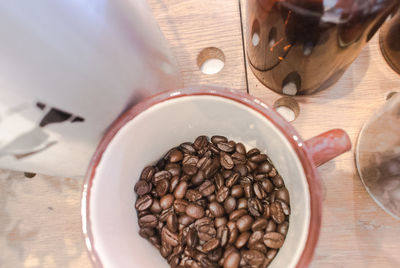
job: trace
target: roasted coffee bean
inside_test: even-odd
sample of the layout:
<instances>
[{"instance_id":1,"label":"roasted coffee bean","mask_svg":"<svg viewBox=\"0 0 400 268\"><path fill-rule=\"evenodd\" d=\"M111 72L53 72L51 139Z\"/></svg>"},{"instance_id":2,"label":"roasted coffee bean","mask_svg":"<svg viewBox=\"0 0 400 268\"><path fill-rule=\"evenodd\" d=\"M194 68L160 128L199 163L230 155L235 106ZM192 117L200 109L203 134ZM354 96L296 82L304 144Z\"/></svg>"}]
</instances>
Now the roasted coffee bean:
<instances>
[{"instance_id":1,"label":"roasted coffee bean","mask_svg":"<svg viewBox=\"0 0 400 268\"><path fill-rule=\"evenodd\" d=\"M285 222L282 222L284 223L278 225L277 228L277 230L276 231L280 233L285 236L286 236L287 232L288 232L289 224L286 220Z\"/></svg>"},{"instance_id":2,"label":"roasted coffee bean","mask_svg":"<svg viewBox=\"0 0 400 268\"><path fill-rule=\"evenodd\" d=\"M266 254L266 258L270 259L271 261L274 257L275 258L276 255L278 251L277 249L269 249Z\"/></svg>"},{"instance_id":3,"label":"roasted coffee bean","mask_svg":"<svg viewBox=\"0 0 400 268\"><path fill-rule=\"evenodd\" d=\"M218 246L219 248L220 243L219 239L215 238L212 238L212 239L208 241L202 246L202 250L207 253L208 252L209 252L217 248Z\"/></svg>"},{"instance_id":4,"label":"roasted coffee bean","mask_svg":"<svg viewBox=\"0 0 400 268\"><path fill-rule=\"evenodd\" d=\"M265 219L269 219L271 215L270 205L268 204L264 204L263 207L264 207L264 211L263 216Z\"/></svg>"},{"instance_id":5,"label":"roasted coffee bean","mask_svg":"<svg viewBox=\"0 0 400 268\"><path fill-rule=\"evenodd\" d=\"M235 166L233 170L239 173L241 177L242 176L246 176L248 174L248 170L246 165L242 164L235 163ZM236 160L234 159L233 159L234 161Z\"/></svg>"},{"instance_id":6,"label":"roasted coffee bean","mask_svg":"<svg viewBox=\"0 0 400 268\"><path fill-rule=\"evenodd\" d=\"M179 181L179 176L173 176L170 181L170 187L169 191L172 192L174 191L176 187L179 183L180 179Z\"/></svg>"},{"instance_id":7,"label":"roasted coffee bean","mask_svg":"<svg viewBox=\"0 0 400 268\"><path fill-rule=\"evenodd\" d=\"M189 204L189 202L183 199L176 199L173 204L173 206L174 210L178 213L185 213L186 209L186 208Z\"/></svg>"},{"instance_id":8,"label":"roasted coffee bean","mask_svg":"<svg viewBox=\"0 0 400 268\"><path fill-rule=\"evenodd\" d=\"M255 198L249 198L248 201L248 209L251 215L255 217L257 217L261 216L263 212L263 208L261 203L259 199Z\"/></svg>"},{"instance_id":9,"label":"roasted coffee bean","mask_svg":"<svg viewBox=\"0 0 400 268\"><path fill-rule=\"evenodd\" d=\"M224 204L224 209L227 214L229 214L235 210L236 208L236 200L233 196L229 196L225 199Z\"/></svg>"},{"instance_id":10,"label":"roasted coffee bean","mask_svg":"<svg viewBox=\"0 0 400 268\"><path fill-rule=\"evenodd\" d=\"M153 181L153 183L156 183L164 179L169 180L173 177L172 176L170 172L165 170L161 170L163 171L160 171L154 174Z\"/></svg>"},{"instance_id":11,"label":"roasted coffee bean","mask_svg":"<svg viewBox=\"0 0 400 268\"><path fill-rule=\"evenodd\" d=\"M278 188L282 187L284 186L284 182L281 176L280 175L276 175L276 176L272 178L272 181L274 185Z\"/></svg>"},{"instance_id":12,"label":"roasted coffee bean","mask_svg":"<svg viewBox=\"0 0 400 268\"><path fill-rule=\"evenodd\" d=\"M236 210L231 213L230 212L229 219L231 221L236 221L241 217L247 214L247 210L245 209L239 209L237 210Z\"/></svg>"},{"instance_id":13,"label":"roasted coffee bean","mask_svg":"<svg viewBox=\"0 0 400 268\"><path fill-rule=\"evenodd\" d=\"M214 262L218 262L221 259L223 251L221 247L218 248L212 251L207 254L207 258Z\"/></svg>"},{"instance_id":14,"label":"roasted coffee bean","mask_svg":"<svg viewBox=\"0 0 400 268\"><path fill-rule=\"evenodd\" d=\"M258 199L262 200L266 197L266 193L265 192L262 188L258 183L254 183L253 186L253 190L255 194Z\"/></svg>"},{"instance_id":15,"label":"roasted coffee bean","mask_svg":"<svg viewBox=\"0 0 400 268\"><path fill-rule=\"evenodd\" d=\"M237 209L247 209L248 207L248 200L245 198L240 198L237 202Z\"/></svg>"},{"instance_id":16,"label":"roasted coffee bean","mask_svg":"<svg viewBox=\"0 0 400 268\"><path fill-rule=\"evenodd\" d=\"M200 169L192 178L191 181L192 184L196 186L196 185L200 185L205 179L205 175L204 171Z\"/></svg>"},{"instance_id":17,"label":"roasted coffee bean","mask_svg":"<svg viewBox=\"0 0 400 268\"><path fill-rule=\"evenodd\" d=\"M236 172L235 172L233 173L232 173L230 177L225 181L225 185L229 188L231 188L238 180L240 176L240 174Z\"/></svg>"},{"instance_id":18,"label":"roasted coffee bean","mask_svg":"<svg viewBox=\"0 0 400 268\"><path fill-rule=\"evenodd\" d=\"M203 207L200 206L196 204L191 203L193 204L189 204L186 208L186 211L185 211L187 215L193 218L198 219L202 218L203 217L205 212L203 208Z\"/></svg>"},{"instance_id":19,"label":"roasted coffee bean","mask_svg":"<svg viewBox=\"0 0 400 268\"><path fill-rule=\"evenodd\" d=\"M262 163L258 166L257 171L260 173L268 174L266 173L270 172L271 168L271 166L269 162L267 161L266 161Z\"/></svg>"},{"instance_id":20,"label":"roasted coffee bean","mask_svg":"<svg viewBox=\"0 0 400 268\"><path fill-rule=\"evenodd\" d=\"M240 256L239 252L235 251L232 251L229 255L224 258L223 268L238 268L240 263L241 256Z\"/></svg>"},{"instance_id":21,"label":"roasted coffee bean","mask_svg":"<svg viewBox=\"0 0 400 268\"><path fill-rule=\"evenodd\" d=\"M263 253L256 250L244 250L242 256L246 263L250 264L252 266L257 267L261 265L264 261L265 256L264 255Z\"/></svg>"},{"instance_id":22,"label":"roasted coffee bean","mask_svg":"<svg viewBox=\"0 0 400 268\"><path fill-rule=\"evenodd\" d=\"M199 160L199 158L197 156L188 154L185 154L182 161L183 166L195 166L195 168L197 164Z\"/></svg>"},{"instance_id":23,"label":"roasted coffee bean","mask_svg":"<svg viewBox=\"0 0 400 268\"><path fill-rule=\"evenodd\" d=\"M221 173L224 179L226 179L230 177L232 175L233 171L234 170L223 170Z\"/></svg>"},{"instance_id":24,"label":"roasted coffee bean","mask_svg":"<svg viewBox=\"0 0 400 268\"><path fill-rule=\"evenodd\" d=\"M251 229L252 224L254 220L250 215L245 215L236 220L236 225L240 232L245 232Z\"/></svg>"},{"instance_id":25,"label":"roasted coffee bean","mask_svg":"<svg viewBox=\"0 0 400 268\"><path fill-rule=\"evenodd\" d=\"M270 194L267 198L267 200L266 198L267 202L271 203L275 202L276 191L274 191L271 193Z\"/></svg>"},{"instance_id":26,"label":"roasted coffee bean","mask_svg":"<svg viewBox=\"0 0 400 268\"><path fill-rule=\"evenodd\" d=\"M158 222L157 217L155 215L149 214L144 216L143 216L139 218L139 226L143 228L153 228L157 226Z\"/></svg>"},{"instance_id":27,"label":"roasted coffee bean","mask_svg":"<svg viewBox=\"0 0 400 268\"><path fill-rule=\"evenodd\" d=\"M148 238L155 235L155 231L154 228L153 228L143 227L145 228L140 228L139 233L139 235L145 238Z\"/></svg>"},{"instance_id":28,"label":"roasted coffee bean","mask_svg":"<svg viewBox=\"0 0 400 268\"><path fill-rule=\"evenodd\" d=\"M160 249L161 244L160 237L155 235L156 236L153 236L147 239L158 249Z\"/></svg>"},{"instance_id":29,"label":"roasted coffee bean","mask_svg":"<svg viewBox=\"0 0 400 268\"><path fill-rule=\"evenodd\" d=\"M219 218L215 218L214 222L215 228L220 228L218 227L223 226L227 224L227 218L225 217L217 217Z\"/></svg>"},{"instance_id":30,"label":"roasted coffee bean","mask_svg":"<svg viewBox=\"0 0 400 268\"><path fill-rule=\"evenodd\" d=\"M165 166L165 170L169 172L173 178L173 176L180 176L181 174L181 166L179 164L175 163L169 163Z\"/></svg>"},{"instance_id":31,"label":"roasted coffee bean","mask_svg":"<svg viewBox=\"0 0 400 268\"><path fill-rule=\"evenodd\" d=\"M168 217L172 212L173 214L173 209L172 207L164 210L163 209L159 217L159 221L162 222L166 222Z\"/></svg>"},{"instance_id":32,"label":"roasted coffee bean","mask_svg":"<svg viewBox=\"0 0 400 268\"><path fill-rule=\"evenodd\" d=\"M272 219L278 224L280 224L284 222L285 220L285 215L282 208L281 203L277 202L272 202L270 206L271 214Z\"/></svg>"},{"instance_id":33,"label":"roasted coffee bean","mask_svg":"<svg viewBox=\"0 0 400 268\"><path fill-rule=\"evenodd\" d=\"M262 218L259 218L255 220L252 225L251 228L253 231L253 232L261 230L263 230L267 227L268 221L266 219Z\"/></svg>"},{"instance_id":34,"label":"roasted coffee bean","mask_svg":"<svg viewBox=\"0 0 400 268\"><path fill-rule=\"evenodd\" d=\"M234 244L236 242L239 235L239 231L236 226L235 227L230 229L229 234L228 244Z\"/></svg>"},{"instance_id":35,"label":"roasted coffee bean","mask_svg":"<svg viewBox=\"0 0 400 268\"><path fill-rule=\"evenodd\" d=\"M202 194L199 191L191 189L188 189L185 195L185 198L191 202L194 202L202 198Z\"/></svg>"},{"instance_id":36,"label":"roasted coffee bean","mask_svg":"<svg viewBox=\"0 0 400 268\"><path fill-rule=\"evenodd\" d=\"M253 189L251 183L244 183L243 186L244 193L246 198L252 198L254 195Z\"/></svg>"},{"instance_id":37,"label":"roasted coffee bean","mask_svg":"<svg viewBox=\"0 0 400 268\"><path fill-rule=\"evenodd\" d=\"M233 168L234 166L233 160L232 159L230 155L226 153L222 152L221 151L220 158L220 165L224 168L229 170Z\"/></svg>"},{"instance_id":38,"label":"roasted coffee bean","mask_svg":"<svg viewBox=\"0 0 400 268\"><path fill-rule=\"evenodd\" d=\"M251 249L259 251L263 253L264 254L266 254L268 250L264 243L263 244L263 240L262 242L257 242L250 245L249 244L249 249ZM250 238L249 239L250 241Z\"/></svg>"},{"instance_id":39,"label":"roasted coffee bean","mask_svg":"<svg viewBox=\"0 0 400 268\"><path fill-rule=\"evenodd\" d=\"M215 202L216 200L216 196L217 195L213 194L207 197L207 198L209 202Z\"/></svg>"},{"instance_id":40,"label":"roasted coffee bean","mask_svg":"<svg viewBox=\"0 0 400 268\"><path fill-rule=\"evenodd\" d=\"M259 182L265 179L266 177L267 179L267 175L266 174L258 173L260 174L256 174L254 177L254 180L258 182Z\"/></svg>"},{"instance_id":41,"label":"roasted coffee bean","mask_svg":"<svg viewBox=\"0 0 400 268\"><path fill-rule=\"evenodd\" d=\"M208 196L214 193L215 191L215 186L210 180L206 180L200 185L199 190L199 191L202 195L203 196Z\"/></svg>"},{"instance_id":42,"label":"roasted coffee bean","mask_svg":"<svg viewBox=\"0 0 400 268\"><path fill-rule=\"evenodd\" d=\"M277 173L276 169L272 167L270 172L268 174L269 177L274 177L278 174Z\"/></svg>"},{"instance_id":43,"label":"roasted coffee bean","mask_svg":"<svg viewBox=\"0 0 400 268\"><path fill-rule=\"evenodd\" d=\"M197 246L198 242L198 238L196 230L193 228L189 228L188 235L187 233L186 240L186 244L190 247L195 248Z\"/></svg>"},{"instance_id":44,"label":"roasted coffee bean","mask_svg":"<svg viewBox=\"0 0 400 268\"><path fill-rule=\"evenodd\" d=\"M155 167L153 166L148 166L144 168L140 176L140 179L149 182L151 181L155 173Z\"/></svg>"},{"instance_id":45,"label":"roasted coffee bean","mask_svg":"<svg viewBox=\"0 0 400 268\"><path fill-rule=\"evenodd\" d=\"M186 174L191 176L196 174L198 170L198 168L196 166L192 165L184 165L183 168L183 172Z\"/></svg>"},{"instance_id":46,"label":"roasted coffee bean","mask_svg":"<svg viewBox=\"0 0 400 268\"><path fill-rule=\"evenodd\" d=\"M213 202L209 204L209 209L211 213L214 217L221 217L223 216L225 212L223 206L219 203L217 202Z\"/></svg>"},{"instance_id":47,"label":"roasted coffee bean","mask_svg":"<svg viewBox=\"0 0 400 268\"><path fill-rule=\"evenodd\" d=\"M271 193L274 189L274 187L272 183L269 179L265 179L261 181L261 185L265 192L267 193Z\"/></svg>"},{"instance_id":48,"label":"roasted coffee bean","mask_svg":"<svg viewBox=\"0 0 400 268\"><path fill-rule=\"evenodd\" d=\"M288 191L286 187L283 187L279 189L275 192L275 196L277 200L278 199L284 202L289 205L290 203L289 195Z\"/></svg>"},{"instance_id":49,"label":"roasted coffee bean","mask_svg":"<svg viewBox=\"0 0 400 268\"><path fill-rule=\"evenodd\" d=\"M240 249L241 248L246 245L251 234L249 233L251 232L244 232L239 235L239 236L236 240L235 244L236 248Z\"/></svg>"},{"instance_id":50,"label":"roasted coffee bean","mask_svg":"<svg viewBox=\"0 0 400 268\"><path fill-rule=\"evenodd\" d=\"M181 216L180 216L178 220L179 224L184 225L182 226L187 226L194 222L195 220L195 219L187 215L183 215Z\"/></svg>"},{"instance_id":51,"label":"roasted coffee bean","mask_svg":"<svg viewBox=\"0 0 400 268\"><path fill-rule=\"evenodd\" d=\"M235 150L235 146L233 146L228 142L220 142L215 145L219 148L217 149L219 149L224 152L229 152L229 153L234 151Z\"/></svg>"},{"instance_id":52,"label":"roasted coffee bean","mask_svg":"<svg viewBox=\"0 0 400 268\"><path fill-rule=\"evenodd\" d=\"M242 143L238 142L239 143L236 143L235 147L235 151L241 154L246 155L246 151L245 147Z\"/></svg>"},{"instance_id":53,"label":"roasted coffee bean","mask_svg":"<svg viewBox=\"0 0 400 268\"><path fill-rule=\"evenodd\" d=\"M272 220L269 220L267 226L265 230L266 233L271 232L275 232L277 227L276 223Z\"/></svg>"},{"instance_id":54,"label":"roasted coffee bean","mask_svg":"<svg viewBox=\"0 0 400 268\"><path fill-rule=\"evenodd\" d=\"M159 197L161 197L165 195L168 191L170 186L169 183L169 181L165 179L162 180L156 183L156 192Z\"/></svg>"},{"instance_id":55,"label":"roasted coffee bean","mask_svg":"<svg viewBox=\"0 0 400 268\"><path fill-rule=\"evenodd\" d=\"M253 162L258 163L264 162L268 160L268 156L264 154L257 154L255 155L254 155L250 157L249 156L249 160Z\"/></svg>"},{"instance_id":56,"label":"roasted coffee bean","mask_svg":"<svg viewBox=\"0 0 400 268\"><path fill-rule=\"evenodd\" d=\"M280 204L282 208L283 213L287 216L290 215L290 207L284 202L280 200L279 200L274 201L280 203Z\"/></svg>"},{"instance_id":57,"label":"roasted coffee bean","mask_svg":"<svg viewBox=\"0 0 400 268\"><path fill-rule=\"evenodd\" d=\"M218 202L222 203L226 199L229 194L229 188L225 187L227 186L223 186L217 191L216 196L216 198Z\"/></svg>"},{"instance_id":58,"label":"roasted coffee bean","mask_svg":"<svg viewBox=\"0 0 400 268\"><path fill-rule=\"evenodd\" d=\"M213 144L209 144L208 150L209 148L209 150L212 154L213 155L219 155L220 153L220 151L217 146Z\"/></svg>"},{"instance_id":59,"label":"roasted coffee bean","mask_svg":"<svg viewBox=\"0 0 400 268\"><path fill-rule=\"evenodd\" d=\"M221 247L225 247L228 242L229 236L229 231L228 227L224 225L225 226L220 226L217 230L217 238L221 239L220 240L220 245Z\"/></svg>"},{"instance_id":60,"label":"roasted coffee bean","mask_svg":"<svg viewBox=\"0 0 400 268\"><path fill-rule=\"evenodd\" d=\"M164 227L161 232L161 237L162 241L174 247L177 246L178 246L178 235L175 233L171 231L166 227Z\"/></svg>"},{"instance_id":61,"label":"roasted coffee bean","mask_svg":"<svg viewBox=\"0 0 400 268\"><path fill-rule=\"evenodd\" d=\"M162 242L161 245L160 252L162 257L166 258L172 253L172 249L173 249L171 245L165 242Z\"/></svg>"},{"instance_id":62,"label":"roasted coffee bean","mask_svg":"<svg viewBox=\"0 0 400 268\"><path fill-rule=\"evenodd\" d=\"M216 135L211 137L211 142L216 145L217 144L221 142L228 142L228 139L227 138L223 136Z\"/></svg>"},{"instance_id":63,"label":"roasted coffee bean","mask_svg":"<svg viewBox=\"0 0 400 268\"><path fill-rule=\"evenodd\" d=\"M258 165L257 164L253 162L248 160L246 163L246 166L249 172L252 172L257 169Z\"/></svg>"},{"instance_id":64,"label":"roasted coffee bean","mask_svg":"<svg viewBox=\"0 0 400 268\"><path fill-rule=\"evenodd\" d=\"M269 232L264 235L264 243L267 247L275 249L281 248L283 244L284 240L284 236L280 233L276 232Z\"/></svg>"},{"instance_id":65,"label":"roasted coffee bean","mask_svg":"<svg viewBox=\"0 0 400 268\"><path fill-rule=\"evenodd\" d=\"M224 181L225 183L224 177L220 174L222 173L217 173L214 177L216 188L217 186L217 190L219 190L223 185L224 187Z\"/></svg>"},{"instance_id":66,"label":"roasted coffee bean","mask_svg":"<svg viewBox=\"0 0 400 268\"><path fill-rule=\"evenodd\" d=\"M207 217L202 217L204 218L198 219L196 220L194 225L197 230L199 230L200 227L206 225L211 225L213 223L211 218Z\"/></svg>"},{"instance_id":67,"label":"roasted coffee bean","mask_svg":"<svg viewBox=\"0 0 400 268\"><path fill-rule=\"evenodd\" d=\"M208 241L216 236L216 229L211 225L205 225L200 227L198 232L198 236L201 241Z\"/></svg>"},{"instance_id":68,"label":"roasted coffee bean","mask_svg":"<svg viewBox=\"0 0 400 268\"><path fill-rule=\"evenodd\" d=\"M172 213L168 216L167 221L167 225L168 229L172 232L177 232L178 228L178 221L177 217L175 213Z\"/></svg>"},{"instance_id":69,"label":"roasted coffee bean","mask_svg":"<svg viewBox=\"0 0 400 268\"><path fill-rule=\"evenodd\" d=\"M183 158L183 154L180 150L176 149L174 149L169 152L168 157L169 161L173 163L181 161Z\"/></svg>"},{"instance_id":70,"label":"roasted coffee bean","mask_svg":"<svg viewBox=\"0 0 400 268\"><path fill-rule=\"evenodd\" d=\"M184 198L188 187L188 183L185 181L181 181L177 186L175 189L174 194L174 196L176 199L180 199Z\"/></svg>"},{"instance_id":71,"label":"roasted coffee bean","mask_svg":"<svg viewBox=\"0 0 400 268\"><path fill-rule=\"evenodd\" d=\"M231 195L236 198L238 198L242 197L244 193L243 190L242 186L240 185L234 185L231 190Z\"/></svg>"},{"instance_id":72,"label":"roasted coffee bean","mask_svg":"<svg viewBox=\"0 0 400 268\"><path fill-rule=\"evenodd\" d=\"M212 159L210 157L202 156L204 157L200 158L196 166L198 168L202 170L206 169L206 168L212 164Z\"/></svg>"},{"instance_id":73,"label":"roasted coffee bean","mask_svg":"<svg viewBox=\"0 0 400 268\"><path fill-rule=\"evenodd\" d=\"M171 255L172 257L170 261L169 262L169 263L171 267L172 268L178 268L178 267L180 260L179 256L175 255Z\"/></svg>"},{"instance_id":74,"label":"roasted coffee bean","mask_svg":"<svg viewBox=\"0 0 400 268\"><path fill-rule=\"evenodd\" d=\"M149 210L145 210L143 211L138 211L138 216L139 218L146 215L151 214Z\"/></svg>"},{"instance_id":75,"label":"roasted coffee bean","mask_svg":"<svg viewBox=\"0 0 400 268\"><path fill-rule=\"evenodd\" d=\"M152 206L153 200L151 196L147 194L140 197L136 200L135 207L138 211L142 211L146 210Z\"/></svg>"},{"instance_id":76,"label":"roasted coffee bean","mask_svg":"<svg viewBox=\"0 0 400 268\"><path fill-rule=\"evenodd\" d=\"M198 152L201 148L202 149L208 145L208 139L205 135L197 137L193 144L193 146Z\"/></svg>"},{"instance_id":77,"label":"roasted coffee bean","mask_svg":"<svg viewBox=\"0 0 400 268\"><path fill-rule=\"evenodd\" d=\"M211 165L204 169L204 174L206 179L213 177L218 171L220 167L220 163L219 158L214 158L212 161Z\"/></svg>"},{"instance_id":78,"label":"roasted coffee bean","mask_svg":"<svg viewBox=\"0 0 400 268\"><path fill-rule=\"evenodd\" d=\"M151 184L144 180L140 180L135 184L134 191L140 196L141 196L149 193L151 190L152 189Z\"/></svg>"},{"instance_id":79,"label":"roasted coffee bean","mask_svg":"<svg viewBox=\"0 0 400 268\"><path fill-rule=\"evenodd\" d=\"M260 154L260 150L256 148L252 148L254 149L249 150L246 155L249 159L250 158L256 155Z\"/></svg>"},{"instance_id":80,"label":"roasted coffee bean","mask_svg":"<svg viewBox=\"0 0 400 268\"><path fill-rule=\"evenodd\" d=\"M168 194L164 196L160 199L160 204L161 208L165 210L166 209L170 208L172 205L175 199L173 195L172 194Z\"/></svg>"},{"instance_id":81,"label":"roasted coffee bean","mask_svg":"<svg viewBox=\"0 0 400 268\"><path fill-rule=\"evenodd\" d=\"M187 143L182 143L179 147L184 153L189 154L195 154L196 150L195 149L190 142L185 142Z\"/></svg>"},{"instance_id":82,"label":"roasted coffee bean","mask_svg":"<svg viewBox=\"0 0 400 268\"><path fill-rule=\"evenodd\" d=\"M250 234L252 235L249 237L248 244L249 248L254 244L258 242L262 242L263 240L264 232L259 230L260 231L256 231Z\"/></svg>"}]
</instances>

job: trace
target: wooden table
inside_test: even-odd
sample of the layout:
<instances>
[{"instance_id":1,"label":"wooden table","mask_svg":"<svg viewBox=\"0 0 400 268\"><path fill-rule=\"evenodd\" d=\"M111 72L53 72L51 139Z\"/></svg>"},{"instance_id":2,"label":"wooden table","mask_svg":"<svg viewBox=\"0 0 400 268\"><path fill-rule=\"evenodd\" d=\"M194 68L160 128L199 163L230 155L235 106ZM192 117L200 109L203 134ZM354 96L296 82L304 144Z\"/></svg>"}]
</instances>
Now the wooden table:
<instances>
[{"instance_id":1,"label":"wooden table","mask_svg":"<svg viewBox=\"0 0 400 268\"><path fill-rule=\"evenodd\" d=\"M81 185L82 180L38 175L30 179L25 177L22 173L3 170L0 175L0 267L91 267L81 233L80 210ZM198 85L216 85L246 91L271 105L281 96L262 86L245 63L242 36L241 18L245 21L246 12L243 3L241 9L238 1L201 0L203 1L149 0L161 29L168 40L180 66L185 86ZM391 217L375 204L362 185L355 168L353 150L324 165L319 168L324 190L323 219L321 235L311 267L400 267L400 239L400 222ZM300 115L292 122L305 139L330 129L338 127L347 130L354 145L363 123L384 103L387 93L400 89L400 77L386 64L379 50L377 34L338 83L331 88L311 96L295 97L300 107ZM218 47L225 55L225 65L221 72L213 75L206 75L201 73L197 64L197 56L201 50L208 47ZM247 30L244 24L244 35Z\"/></svg>"}]
</instances>

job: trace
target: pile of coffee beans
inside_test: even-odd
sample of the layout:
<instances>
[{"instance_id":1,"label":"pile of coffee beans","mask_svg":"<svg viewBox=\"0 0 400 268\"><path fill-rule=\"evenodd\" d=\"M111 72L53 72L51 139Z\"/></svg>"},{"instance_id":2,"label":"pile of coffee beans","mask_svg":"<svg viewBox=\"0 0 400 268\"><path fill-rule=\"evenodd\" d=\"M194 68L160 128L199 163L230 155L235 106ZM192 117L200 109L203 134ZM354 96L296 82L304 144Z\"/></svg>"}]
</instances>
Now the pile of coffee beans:
<instances>
[{"instance_id":1,"label":"pile of coffee beans","mask_svg":"<svg viewBox=\"0 0 400 268\"><path fill-rule=\"evenodd\" d=\"M255 148L247 151L242 143L237 143L222 136L214 136L210 139L205 136L199 136L193 143L187 142L173 148L153 166L145 167L134 189L138 196L135 205L137 211L140 230L140 235L151 242L172 267L224 267L228 268L241 267L267 267L282 246L288 231L290 210L289 194L282 178L277 172L267 155Z\"/></svg>"}]
</instances>

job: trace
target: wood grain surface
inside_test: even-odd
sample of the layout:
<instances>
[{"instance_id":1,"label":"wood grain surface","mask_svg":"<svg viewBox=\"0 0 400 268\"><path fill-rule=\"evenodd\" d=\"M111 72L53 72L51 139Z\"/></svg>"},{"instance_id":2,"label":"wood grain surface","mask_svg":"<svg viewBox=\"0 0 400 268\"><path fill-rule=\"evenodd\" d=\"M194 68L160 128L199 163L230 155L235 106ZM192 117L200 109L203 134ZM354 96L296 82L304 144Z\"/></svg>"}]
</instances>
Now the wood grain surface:
<instances>
[{"instance_id":1,"label":"wood grain surface","mask_svg":"<svg viewBox=\"0 0 400 268\"><path fill-rule=\"evenodd\" d=\"M81 180L76 180L38 175L31 179L25 178L22 173L2 170L0 176L0 267L91 267L81 233L80 210ZM161 29L168 40L180 66L185 86L198 85L215 85L247 91L272 106L281 96L266 88L255 78L252 72L245 64L242 39L241 16L245 22L246 12L242 3L242 15L240 13L239 1L195 0L149 0L150 4ZM356 172L353 151L345 154L319 168L324 189L323 221L319 243L311 267L400 267L400 222L386 214L370 197L364 188ZM310 96L295 97L301 110L293 124L304 138L309 138L332 128L343 128L348 132L354 145L362 125L385 101L386 93L393 91L400 91L400 76L390 69L381 55L376 35L346 72L340 81L331 88ZM225 65L220 73L213 75L202 74L197 65L197 57L200 51L208 47L216 47L222 50L225 56ZM246 25L242 25L246 34Z\"/></svg>"}]
</instances>

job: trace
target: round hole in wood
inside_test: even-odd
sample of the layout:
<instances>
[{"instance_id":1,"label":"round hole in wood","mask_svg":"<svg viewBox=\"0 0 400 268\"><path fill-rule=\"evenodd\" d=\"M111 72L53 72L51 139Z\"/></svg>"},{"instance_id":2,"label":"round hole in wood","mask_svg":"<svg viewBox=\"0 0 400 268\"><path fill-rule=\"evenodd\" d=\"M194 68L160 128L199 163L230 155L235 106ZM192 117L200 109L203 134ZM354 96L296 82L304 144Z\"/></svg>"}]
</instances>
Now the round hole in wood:
<instances>
[{"instance_id":1,"label":"round hole in wood","mask_svg":"<svg viewBox=\"0 0 400 268\"><path fill-rule=\"evenodd\" d=\"M24 172L24 176L27 178L32 178L36 176L36 173L28 172Z\"/></svg>"},{"instance_id":2,"label":"round hole in wood","mask_svg":"<svg viewBox=\"0 0 400 268\"><path fill-rule=\"evenodd\" d=\"M290 97L283 97L275 101L275 102L273 106L277 112L289 122L293 121L297 118L300 113L300 108L298 103L294 98Z\"/></svg>"},{"instance_id":3,"label":"round hole in wood","mask_svg":"<svg viewBox=\"0 0 400 268\"><path fill-rule=\"evenodd\" d=\"M199 53L199 54L197 58L197 64L201 72L205 74L215 74L219 72L223 69L225 62L225 57L223 51L215 47L209 47L204 49Z\"/></svg>"},{"instance_id":4,"label":"round hole in wood","mask_svg":"<svg viewBox=\"0 0 400 268\"><path fill-rule=\"evenodd\" d=\"M398 93L399 92L389 92L388 94L387 92L386 99L387 100L388 100L394 96L394 95Z\"/></svg>"}]
</instances>

